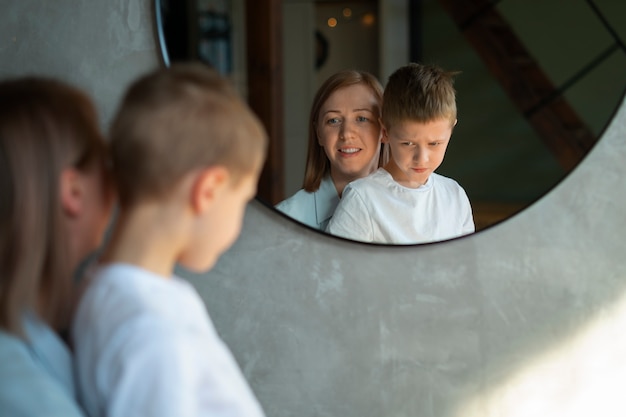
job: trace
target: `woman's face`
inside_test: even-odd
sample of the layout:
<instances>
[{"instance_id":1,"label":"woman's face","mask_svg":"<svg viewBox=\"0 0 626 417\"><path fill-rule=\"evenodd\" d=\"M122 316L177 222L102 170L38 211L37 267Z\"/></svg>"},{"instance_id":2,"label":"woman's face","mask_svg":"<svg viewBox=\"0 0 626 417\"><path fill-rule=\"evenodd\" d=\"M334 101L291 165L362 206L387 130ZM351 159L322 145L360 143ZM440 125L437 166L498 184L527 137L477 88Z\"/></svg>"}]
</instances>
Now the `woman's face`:
<instances>
[{"instance_id":1,"label":"woman's face","mask_svg":"<svg viewBox=\"0 0 626 417\"><path fill-rule=\"evenodd\" d=\"M373 92L366 84L356 84L335 90L322 105L317 120L317 134L319 145L323 147L330 162L331 176L335 182L348 182L368 175L377 168L381 143L381 129L379 123L379 104Z\"/></svg>"}]
</instances>

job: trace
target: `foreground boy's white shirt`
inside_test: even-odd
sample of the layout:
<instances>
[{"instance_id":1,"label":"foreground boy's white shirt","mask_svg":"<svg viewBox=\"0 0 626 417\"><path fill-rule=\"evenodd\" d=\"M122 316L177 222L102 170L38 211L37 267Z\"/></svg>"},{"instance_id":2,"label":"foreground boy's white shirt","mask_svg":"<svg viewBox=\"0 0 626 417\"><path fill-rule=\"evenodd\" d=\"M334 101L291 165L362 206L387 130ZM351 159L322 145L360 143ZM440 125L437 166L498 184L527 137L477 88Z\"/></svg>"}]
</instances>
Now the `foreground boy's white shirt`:
<instances>
[{"instance_id":1,"label":"foreground boy's white shirt","mask_svg":"<svg viewBox=\"0 0 626 417\"><path fill-rule=\"evenodd\" d=\"M97 269L79 305L72 329L72 338L74 343L79 399L91 417L149 416L153 417L240 416L261 417L263 412L229 350L217 335L203 303L194 288L187 282L177 277L166 279L134 266L123 264L113 264Z\"/></svg>"},{"instance_id":2,"label":"foreground boy's white shirt","mask_svg":"<svg viewBox=\"0 0 626 417\"><path fill-rule=\"evenodd\" d=\"M399 244L414 244L445 240L461 236L475 231L470 202L463 188L454 180L435 173L431 174L426 184L418 188L408 188L397 183L385 169L380 168L372 174L350 183L345 189L341 200L326 230L331 234L359 241L378 243Z\"/></svg>"}]
</instances>

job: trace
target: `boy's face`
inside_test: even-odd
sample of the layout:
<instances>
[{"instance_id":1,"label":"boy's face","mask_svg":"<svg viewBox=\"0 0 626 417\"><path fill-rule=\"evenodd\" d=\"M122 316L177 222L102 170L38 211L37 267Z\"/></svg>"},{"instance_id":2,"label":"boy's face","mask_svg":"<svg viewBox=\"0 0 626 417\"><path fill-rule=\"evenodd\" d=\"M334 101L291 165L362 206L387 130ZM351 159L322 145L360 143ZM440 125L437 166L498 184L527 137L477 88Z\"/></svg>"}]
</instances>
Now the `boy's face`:
<instances>
[{"instance_id":1,"label":"boy's face","mask_svg":"<svg viewBox=\"0 0 626 417\"><path fill-rule=\"evenodd\" d=\"M378 167L378 157L380 149L381 133L379 121L379 108L376 97L370 88L362 83L341 88L332 93L320 108L316 128L319 143L323 148L330 162L331 174L335 180L342 179L349 181L368 175Z\"/></svg>"},{"instance_id":2,"label":"boy's face","mask_svg":"<svg viewBox=\"0 0 626 417\"><path fill-rule=\"evenodd\" d=\"M246 206L256 193L259 171L245 175L236 183L229 179L219 190L214 202L209 210L202 215L195 228L193 241L186 252L179 261L185 267L197 272L203 272L213 267L219 256L227 250L236 240L240 233Z\"/></svg>"},{"instance_id":3,"label":"boy's face","mask_svg":"<svg viewBox=\"0 0 626 417\"><path fill-rule=\"evenodd\" d=\"M417 188L426 183L429 177L442 163L452 132L455 122L451 123L447 117L424 123L409 120L396 123L388 130L383 127L383 142L389 144L391 152L391 158L385 169L391 174L395 181L404 186L412 188Z\"/></svg>"}]
</instances>

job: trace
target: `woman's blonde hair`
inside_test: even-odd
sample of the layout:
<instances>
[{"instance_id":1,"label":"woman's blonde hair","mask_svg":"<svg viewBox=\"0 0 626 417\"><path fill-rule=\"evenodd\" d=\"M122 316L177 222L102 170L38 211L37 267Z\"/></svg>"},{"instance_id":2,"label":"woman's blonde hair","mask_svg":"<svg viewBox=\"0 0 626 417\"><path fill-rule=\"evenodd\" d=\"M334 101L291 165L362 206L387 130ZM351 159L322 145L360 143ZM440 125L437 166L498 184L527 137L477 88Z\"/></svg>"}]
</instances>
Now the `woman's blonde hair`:
<instances>
[{"instance_id":1,"label":"woman's blonde hair","mask_svg":"<svg viewBox=\"0 0 626 417\"><path fill-rule=\"evenodd\" d=\"M59 330L68 324L75 265L70 264L68 241L63 223L59 184L62 171L69 166L84 171L99 165L104 172L107 156L106 143L100 131L96 113L92 101L81 91L57 80L35 77L1 81L0 87L0 327L16 334L23 334L22 323L23 315L29 311L37 313L41 319Z\"/></svg>"},{"instance_id":2,"label":"woman's blonde hair","mask_svg":"<svg viewBox=\"0 0 626 417\"><path fill-rule=\"evenodd\" d=\"M309 122L308 145L303 187L308 192L313 192L319 189L322 179L330 173L330 164L323 148L318 144L317 130L316 126L321 108L326 101L336 90L353 85L362 84L370 88L377 101L378 105L377 111L380 113L382 103L383 89L378 79L368 72L356 70L345 70L336 73L329 77L319 88L314 98L310 112Z\"/></svg>"}]
</instances>

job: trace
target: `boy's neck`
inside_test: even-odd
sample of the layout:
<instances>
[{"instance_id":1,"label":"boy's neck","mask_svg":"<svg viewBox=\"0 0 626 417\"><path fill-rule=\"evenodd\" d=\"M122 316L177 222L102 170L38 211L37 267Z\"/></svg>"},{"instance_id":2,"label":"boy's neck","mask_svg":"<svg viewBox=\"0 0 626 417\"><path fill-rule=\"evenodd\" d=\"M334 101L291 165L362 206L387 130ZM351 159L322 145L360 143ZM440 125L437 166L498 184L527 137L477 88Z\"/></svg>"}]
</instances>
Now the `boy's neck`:
<instances>
[{"instance_id":1,"label":"boy's neck","mask_svg":"<svg viewBox=\"0 0 626 417\"><path fill-rule=\"evenodd\" d=\"M383 167L392 177L394 181L403 186L408 188L412 188L416 189L424 185L428 182L429 178L428 176L424 182L411 181L402 170L398 167L393 158L390 158L389 162Z\"/></svg>"},{"instance_id":2,"label":"boy's neck","mask_svg":"<svg viewBox=\"0 0 626 417\"><path fill-rule=\"evenodd\" d=\"M102 261L106 263L124 263L134 265L167 278L171 277L181 248L184 242L181 225L182 214L178 213L178 215L165 204L150 203L139 205L127 210L120 210L110 241L102 257Z\"/></svg>"}]
</instances>

